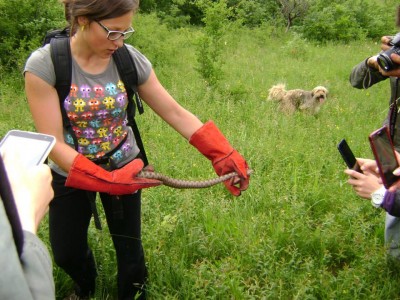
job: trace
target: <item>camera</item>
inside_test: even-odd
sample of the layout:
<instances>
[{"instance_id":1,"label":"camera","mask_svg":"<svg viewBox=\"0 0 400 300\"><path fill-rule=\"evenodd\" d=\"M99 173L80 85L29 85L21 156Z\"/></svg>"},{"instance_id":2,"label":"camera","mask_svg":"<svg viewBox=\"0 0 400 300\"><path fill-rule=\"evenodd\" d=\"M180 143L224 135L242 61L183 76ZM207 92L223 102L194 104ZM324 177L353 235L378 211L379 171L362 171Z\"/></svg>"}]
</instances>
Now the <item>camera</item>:
<instances>
[{"instance_id":1,"label":"camera","mask_svg":"<svg viewBox=\"0 0 400 300\"><path fill-rule=\"evenodd\" d=\"M392 70L398 67L399 67L399 65L393 62L390 56L393 53L400 55L400 33L397 33L392 39L389 44L393 47L379 54L377 58L377 62L378 64L383 70L388 71Z\"/></svg>"}]
</instances>

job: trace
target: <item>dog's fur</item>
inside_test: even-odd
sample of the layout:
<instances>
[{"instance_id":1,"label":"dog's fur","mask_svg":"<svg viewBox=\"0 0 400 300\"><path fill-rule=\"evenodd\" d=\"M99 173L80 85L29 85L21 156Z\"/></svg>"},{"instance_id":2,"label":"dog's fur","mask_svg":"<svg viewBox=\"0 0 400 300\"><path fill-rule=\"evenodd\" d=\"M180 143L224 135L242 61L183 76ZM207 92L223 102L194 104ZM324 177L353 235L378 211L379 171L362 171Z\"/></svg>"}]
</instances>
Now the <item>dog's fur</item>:
<instances>
[{"instance_id":1,"label":"dog's fur","mask_svg":"<svg viewBox=\"0 0 400 300\"><path fill-rule=\"evenodd\" d=\"M280 102L280 108L284 113L291 114L297 110L306 112L313 115L317 113L326 99L328 94L327 88L320 86L315 87L312 91L300 90L302 89L286 90L285 84L278 84L271 87L269 91L268 100L272 100Z\"/></svg>"}]
</instances>

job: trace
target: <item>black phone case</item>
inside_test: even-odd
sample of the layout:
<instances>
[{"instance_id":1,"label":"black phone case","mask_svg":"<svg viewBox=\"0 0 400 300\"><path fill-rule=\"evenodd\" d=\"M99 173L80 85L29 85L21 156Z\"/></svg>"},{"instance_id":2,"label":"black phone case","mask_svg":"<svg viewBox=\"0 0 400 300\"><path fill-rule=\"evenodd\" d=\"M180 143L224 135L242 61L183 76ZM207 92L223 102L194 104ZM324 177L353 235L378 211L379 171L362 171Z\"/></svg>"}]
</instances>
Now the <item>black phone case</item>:
<instances>
[{"instance_id":1,"label":"black phone case","mask_svg":"<svg viewBox=\"0 0 400 300\"><path fill-rule=\"evenodd\" d=\"M356 158L345 139L342 139L338 145L337 147L342 157L349 169L352 169L358 172L361 172L361 170Z\"/></svg>"}]
</instances>

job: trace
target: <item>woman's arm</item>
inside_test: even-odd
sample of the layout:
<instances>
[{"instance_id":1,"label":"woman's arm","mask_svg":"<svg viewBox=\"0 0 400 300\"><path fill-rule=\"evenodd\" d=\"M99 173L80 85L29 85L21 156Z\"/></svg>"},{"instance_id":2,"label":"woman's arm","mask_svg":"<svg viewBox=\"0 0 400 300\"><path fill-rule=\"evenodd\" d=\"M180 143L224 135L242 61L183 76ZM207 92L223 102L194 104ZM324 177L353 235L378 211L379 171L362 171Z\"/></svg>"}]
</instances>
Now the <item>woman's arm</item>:
<instances>
[{"instance_id":1,"label":"woman's arm","mask_svg":"<svg viewBox=\"0 0 400 300\"><path fill-rule=\"evenodd\" d=\"M242 191L246 190L249 184L248 165L244 158L234 149L212 121L203 124L198 118L178 104L159 82L153 70L152 70L148 79L145 83L139 86L139 94L148 105L164 120L183 136L201 153L211 161L215 171L220 176L235 171L238 175L231 180L224 181L224 183L228 190L235 196L239 196Z\"/></svg>"},{"instance_id":2,"label":"woman's arm","mask_svg":"<svg viewBox=\"0 0 400 300\"><path fill-rule=\"evenodd\" d=\"M357 65L353 68L349 79L351 84L354 88L363 89L367 89L373 85L384 80L388 78L387 76L383 76L379 71L376 61L376 56L368 58Z\"/></svg>"},{"instance_id":3,"label":"woman's arm","mask_svg":"<svg viewBox=\"0 0 400 300\"><path fill-rule=\"evenodd\" d=\"M60 105L56 89L37 76L29 72L25 72L25 89L29 105L35 126L37 131L43 133L53 135L56 139L56 143L49 156L54 162L64 170L68 172L74 160L77 155L77 151L66 144L64 140L62 117L60 109Z\"/></svg>"}]
</instances>

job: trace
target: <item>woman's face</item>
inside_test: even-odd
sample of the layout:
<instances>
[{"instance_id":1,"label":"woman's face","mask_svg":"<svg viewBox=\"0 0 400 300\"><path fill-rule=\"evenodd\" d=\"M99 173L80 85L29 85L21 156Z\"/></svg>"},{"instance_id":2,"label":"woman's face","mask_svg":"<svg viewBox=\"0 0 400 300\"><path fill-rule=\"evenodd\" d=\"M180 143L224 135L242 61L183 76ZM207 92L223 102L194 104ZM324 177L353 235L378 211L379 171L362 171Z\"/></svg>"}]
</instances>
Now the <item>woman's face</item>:
<instances>
[{"instance_id":1,"label":"woman's face","mask_svg":"<svg viewBox=\"0 0 400 300\"><path fill-rule=\"evenodd\" d=\"M131 12L116 18L93 21L90 24L90 29L87 38L88 43L95 53L102 57L106 58L111 56L118 48L123 46L124 40L124 35L121 34L119 38L115 40L110 40L119 35L115 33L110 33L110 31L118 31L124 33L128 36L133 29L131 23L132 25L133 12Z\"/></svg>"}]
</instances>

